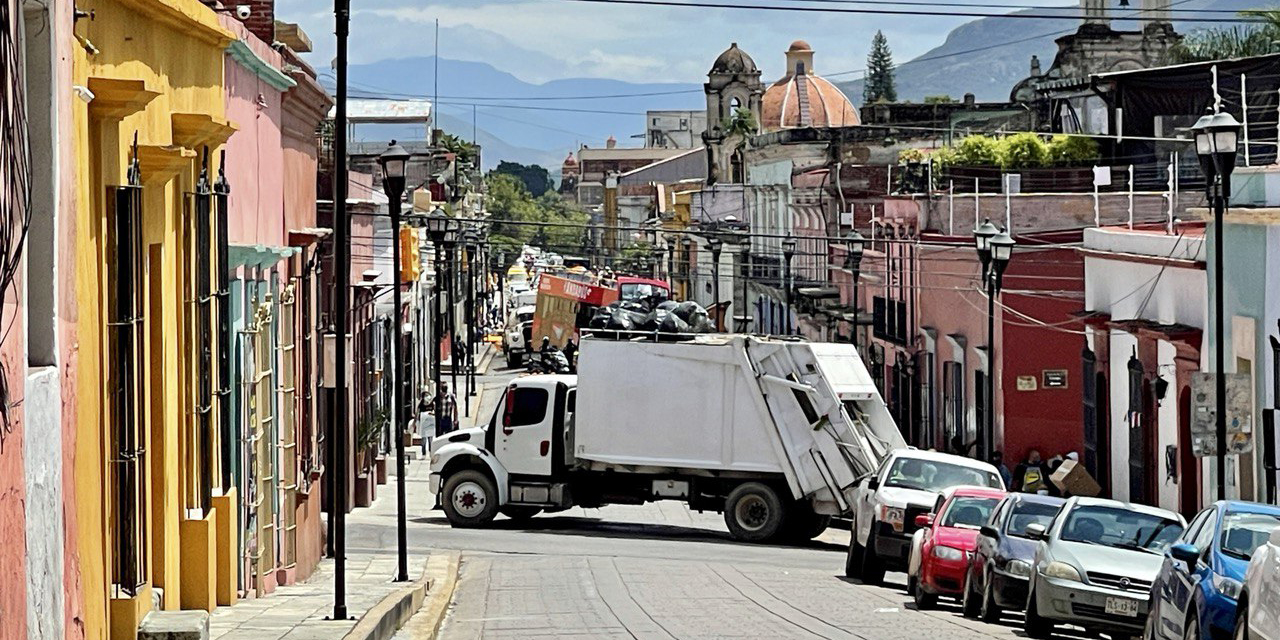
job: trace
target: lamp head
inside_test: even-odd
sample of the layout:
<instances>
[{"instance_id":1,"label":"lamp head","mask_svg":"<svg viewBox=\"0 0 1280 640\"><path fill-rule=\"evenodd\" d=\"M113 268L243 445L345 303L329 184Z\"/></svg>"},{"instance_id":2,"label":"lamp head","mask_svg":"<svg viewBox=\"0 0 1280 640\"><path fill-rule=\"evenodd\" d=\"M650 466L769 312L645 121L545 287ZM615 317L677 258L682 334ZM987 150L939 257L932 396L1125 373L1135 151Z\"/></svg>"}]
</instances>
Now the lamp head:
<instances>
[{"instance_id":1,"label":"lamp head","mask_svg":"<svg viewBox=\"0 0 1280 640\"><path fill-rule=\"evenodd\" d=\"M405 176L405 168L408 160L412 155L402 147L394 139L389 144L387 149L378 157L378 161L381 166L384 178L392 178L403 179Z\"/></svg>"},{"instance_id":2,"label":"lamp head","mask_svg":"<svg viewBox=\"0 0 1280 640\"><path fill-rule=\"evenodd\" d=\"M796 247L796 240L790 233L782 240L781 244L783 255L789 262L794 255Z\"/></svg>"},{"instance_id":3,"label":"lamp head","mask_svg":"<svg viewBox=\"0 0 1280 640\"><path fill-rule=\"evenodd\" d=\"M856 230L852 230L845 238L848 258L856 265L860 263L864 255L865 249L865 238Z\"/></svg>"},{"instance_id":4,"label":"lamp head","mask_svg":"<svg viewBox=\"0 0 1280 640\"><path fill-rule=\"evenodd\" d=\"M1003 268L1010 260L1016 242L1003 228L999 233L990 239L991 255L998 268Z\"/></svg>"},{"instance_id":5,"label":"lamp head","mask_svg":"<svg viewBox=\"0 0 1280 640\"><path fill-rule=\"evenodd\" d=\"M708 241L708 246L713 253L718 253L722 249L723 243L722 239L717 235L714 234L709 236Z\"/></svg>"}]
</instances>

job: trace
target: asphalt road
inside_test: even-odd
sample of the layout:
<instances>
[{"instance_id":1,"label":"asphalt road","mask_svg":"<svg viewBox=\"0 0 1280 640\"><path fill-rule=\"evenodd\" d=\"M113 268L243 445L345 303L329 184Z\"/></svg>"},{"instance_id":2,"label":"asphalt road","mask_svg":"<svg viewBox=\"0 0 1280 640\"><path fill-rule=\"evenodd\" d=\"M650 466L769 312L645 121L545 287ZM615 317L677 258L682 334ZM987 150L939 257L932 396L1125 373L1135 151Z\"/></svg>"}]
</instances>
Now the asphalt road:
<instances>
[{"instance_id":1,"label":"asphalt road","mask_svg":"<svg viewBox=\"0 0 1280 640\"><path fill-rule=\"evenodd\" d=\"M453 529L426 496L426 465L414 464L409 478L411 499L409 545L414 554L440 548L463 551L458 586L440 635L441 639L582 637L591 638L858 638L867 640L1001 638L1021 636L1017 616L995 626L962 618L955 603L944 600L938 610L917 611L906 594L903 574L890 574L885 587L867 587L842 576L848 532L832 528L816 541L800 547L744 544L730 539L720 514L690 512L683 504L672 502L568 511L517 523L502 517L481 531ZM370 526L352 529L350 546L395 551L394 526ZM499 394L487 393L476 415L489 416ZM483 377L490 387L505 384L508 374Z\"/></svg>"}]
</instances>

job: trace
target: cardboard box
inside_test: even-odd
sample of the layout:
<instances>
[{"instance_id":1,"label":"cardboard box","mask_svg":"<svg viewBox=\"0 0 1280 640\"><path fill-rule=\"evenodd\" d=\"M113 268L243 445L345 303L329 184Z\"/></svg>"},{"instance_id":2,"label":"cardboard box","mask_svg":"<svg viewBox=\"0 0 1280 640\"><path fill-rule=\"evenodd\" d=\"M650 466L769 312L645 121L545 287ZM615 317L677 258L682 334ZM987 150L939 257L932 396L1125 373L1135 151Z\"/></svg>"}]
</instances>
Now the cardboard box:
<instances>
[{"instance_id":1,"label":"cardboard box","mask_svg":"<svg viewBox=\"0 0 1280 640\"><path fill-rule=\"evenodd\" d=\"M1093 497L1098 495L1101 491L1101 487L1089 474L1081 464L1074 460L1066 459L1050 477L1050 481L1059 489L1064 496L1078 496Z\"/></svg>"}]
</instances>

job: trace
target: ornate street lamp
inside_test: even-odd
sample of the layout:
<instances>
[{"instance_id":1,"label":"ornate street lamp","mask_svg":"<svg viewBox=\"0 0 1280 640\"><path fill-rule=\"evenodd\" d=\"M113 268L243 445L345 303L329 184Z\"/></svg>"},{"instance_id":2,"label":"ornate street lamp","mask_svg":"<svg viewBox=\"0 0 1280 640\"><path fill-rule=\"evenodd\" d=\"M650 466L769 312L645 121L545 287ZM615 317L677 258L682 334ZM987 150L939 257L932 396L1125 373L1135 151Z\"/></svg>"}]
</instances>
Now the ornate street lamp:
<instances>
[{"instance_id":1,"label":"ornate street lamp","mask_svg":"<svg viewBox=\"0 0 1280 640\"><path fill-rule=\"evenodd\" d=\"M846 247L845 268L851 272L852 288L852 309L854 319L852 329L852 342L856 350L858 346L858 318L860 302L859 295L860 265L865 253L865 238L856 230L851 230L850 234L845 239Z\"/></svg>"},{"instance_id":2,"label":"ornate street lamp","mask_svg":"<svg viewBox=\"0 0 1280 640\"><path fill-rule=\"evenodd\" d=\"M792 284L791 264L795 253L796 245L796 240L789 232L781 243L782 251L784 259L784 283L783 281L785 304L785 310L784 333L788 335L792 334L791 318L792 308Z\"/></svg>"},{"instance_id":3,"label":"ornate street lamp","mask_svg":"<svg viewBox=\"0 0 1280 640\"><path fill-rule=\"evenodd\" d=\"M404 393L403 314L401 286L401 257L399 236L401 224L401 209L405 183L405 168L411 154L393 140L377 160L382 168L384 192L387 196L392 229L393 265L393 322L392 413L394 426L392 432L395 438L397 485L397 539L398 561L396 581L408 581L407 536L407 507L405 481L406 467L403 431L407 422Z\"/></svg>"},{"instance_id":4,"label":"ornate street lamp","mask_svg":"<svg viewBox=\"0 0 1280 640\"><path fill-rule=\"evenodd\" d=\"M983 432L979 435L979 458L989 459L994 445L994 425L996 352L994 344L994 324L995 302L1002 286L1003 274L1011 258L1015 241L1005 230L997 229L988 219L974 231L975 247L982 265L982 276L988 300L987 331L988 364L985 381L986 382Z\"/></svg>"},{"instance_id":5,"label":"ornate street lamp","mask_svg":"<svg viewBox=\"0 0 1280 640\"><path fill-rule=\"evenodd\" d=\"M1235 165L1240 125L1229 113L1222 112L1201 117L1192 128L1197 154L1206 179L1206 193L1214 215L1214 318L1216 408L1216 443L1218 500L1226 500L1226 384L1225 361L1224 258L1224 223L1227 201L1230 196L1230 177Z\"/></svg>"}]
</instances>

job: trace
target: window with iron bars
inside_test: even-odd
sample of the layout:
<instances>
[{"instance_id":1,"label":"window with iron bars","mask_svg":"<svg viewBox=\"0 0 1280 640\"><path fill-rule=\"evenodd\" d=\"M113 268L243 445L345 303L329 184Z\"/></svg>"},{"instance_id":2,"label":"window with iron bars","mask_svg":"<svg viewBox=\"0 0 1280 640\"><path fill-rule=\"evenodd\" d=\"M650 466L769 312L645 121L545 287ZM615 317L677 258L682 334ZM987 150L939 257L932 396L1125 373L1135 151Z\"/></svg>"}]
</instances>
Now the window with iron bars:
<instances>
[{"instance_id":1,"label":"window with iron bars","mask_svg":"<svg viewBox=\"0 0 1280 640\"><path fill-rule=\"evenodd\" d=\"M217 402L219 410L219 431L221 450L222 487L224 491L233 486L232 469L232 460L236 453L236 443L232 428L232 413L231 360L233 344L231 332L231 320L229 240L228 224L230 187L224 172L226 164L225 151L222 151L218 178L213 187L216 212L216 260L214 264L216 288L216 306L218 322L218 351Z\"/></svg>"},{"instance_id":2,"label":"window with iron bars","mask_svg":"<svg viewBox=\"0 0 1280 640\"><path fill-rule=\"evenodd\" d=\"M213 424L214 402L214 376L213 363L215 308L213 288L214 278L213 265L215 258L213 219L214 193L209 177L208 151L206 147L202 168L193 193L189 193L189 223L184 232L187 259L184 263L188 286L188 300L185 326L189 345L196 350L192 384L192 419L187 450L187 476L185 504L190 516L202 517L211 510L213 481L216 471Z\"/></svg>"},{"instance_id":3,"label":"window with iron bars","mask_svg":"<svg viewBox=\"0 0 1280 640\"><path fill-rule=\"evenodd\" d=\"M144 412L139 381L143 347L144 303L141 282L144 261L142 235L143 199L137 157L136 133L125 185L111 188L111 208L107 213L107 240L106 244L107 276L108 357L107 370L109 410L106 414L111 451L110 478L112 538L111 579L116 595L136 596L148 575L144 524L148 519L145 498L146 451L144 433Z\"/></svg>"}]
</instances>

